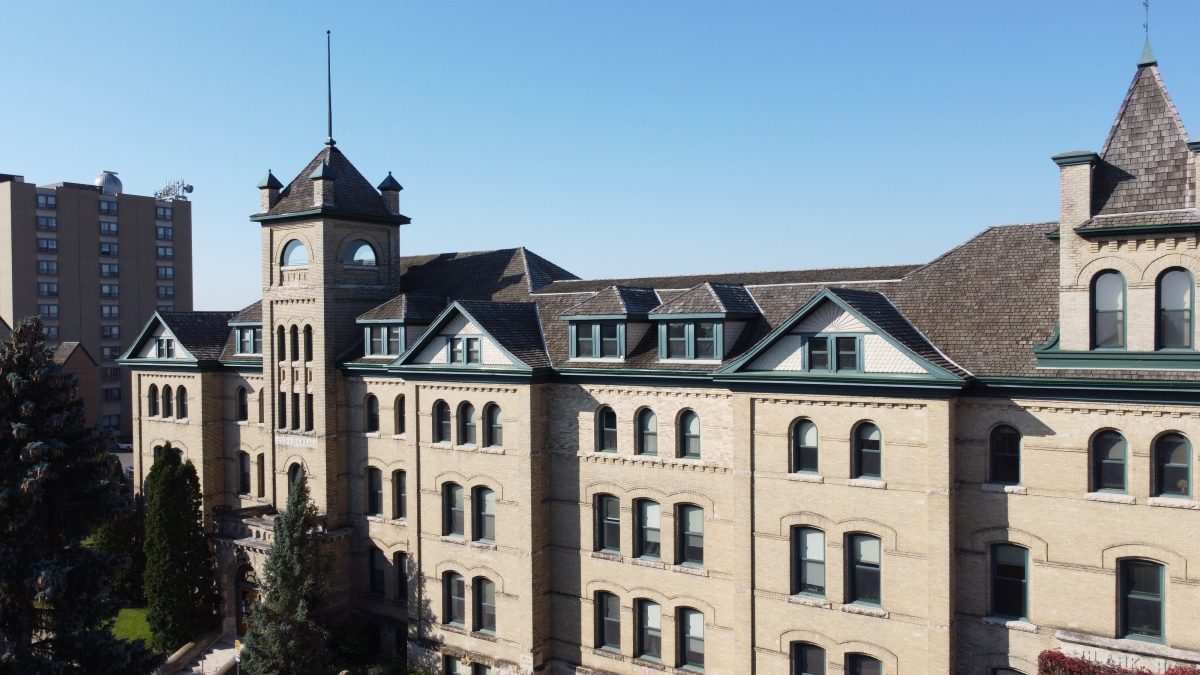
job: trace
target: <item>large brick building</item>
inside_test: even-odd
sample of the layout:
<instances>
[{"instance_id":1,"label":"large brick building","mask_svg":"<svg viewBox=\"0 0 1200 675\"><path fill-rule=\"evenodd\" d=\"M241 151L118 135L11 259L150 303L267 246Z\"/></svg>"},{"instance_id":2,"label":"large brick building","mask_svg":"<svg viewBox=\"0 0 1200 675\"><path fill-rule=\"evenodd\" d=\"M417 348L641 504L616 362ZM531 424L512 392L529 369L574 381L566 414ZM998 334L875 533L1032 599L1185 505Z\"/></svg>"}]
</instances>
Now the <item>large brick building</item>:
<instances>
[{"instance_id":1,"label":"large brick building","mask_svg":"<svg viewBox=\"0 0 1200 675\"><path fill-rule=\"evenodd\" d=\"M134 370L137 473L143 479L158 448L169 442L198 466L217 552L228 628L239 623L292 475L307 471L335 561L328 584L331 604L374 625L379 645L451 672L645 673L649 672L1033 675L1037 654L1045 648L1151 666L1200 662L1200 562L1193 440L1200 437L1194 295L1200 269L1199 144L1190 144L1151 56L1143 58L1102 151L1060 154L1062 207L1059 222L992 227L926 265L585 281L525 249L402 257L399 185L390 175L374 189L335 146L328 145L285 187L270 173L261 185L263 299L237 313L158 313L122 359Z\"/></svg>"}]
</instances>

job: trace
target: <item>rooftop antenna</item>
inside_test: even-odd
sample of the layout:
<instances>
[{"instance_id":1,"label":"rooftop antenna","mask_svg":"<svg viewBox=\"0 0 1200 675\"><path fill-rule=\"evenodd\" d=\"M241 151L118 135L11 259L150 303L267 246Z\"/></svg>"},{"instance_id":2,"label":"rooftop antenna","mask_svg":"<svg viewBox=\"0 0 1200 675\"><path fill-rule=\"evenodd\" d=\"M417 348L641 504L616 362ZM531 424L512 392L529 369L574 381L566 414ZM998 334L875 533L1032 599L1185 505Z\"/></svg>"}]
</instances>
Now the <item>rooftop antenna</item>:
<instances>
[{"instance_id":1,"label":"rooftop antenna","mask_svg":"<svg viewBox=\"0 0 1200 675\"><path fill-rule=\"evenodd\" d=\"M337 141L334 141L334 66L332 62L331 31L325 30L325 99L328 104L329 120L329 138L325 138L325 145L337 145Z\"/></svg>"}]
</instances>

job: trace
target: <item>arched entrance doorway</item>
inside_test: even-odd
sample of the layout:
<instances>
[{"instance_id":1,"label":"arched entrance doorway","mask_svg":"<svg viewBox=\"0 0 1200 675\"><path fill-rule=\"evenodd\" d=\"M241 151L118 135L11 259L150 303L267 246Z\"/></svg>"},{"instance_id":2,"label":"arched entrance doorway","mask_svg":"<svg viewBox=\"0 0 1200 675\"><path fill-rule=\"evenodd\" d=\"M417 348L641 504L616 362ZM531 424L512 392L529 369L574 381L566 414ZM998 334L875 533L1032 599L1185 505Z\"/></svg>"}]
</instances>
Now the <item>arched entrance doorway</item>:
<instances>
[{"instance_id":1,"label":"arched entrance doorway","mask_svg":"<svg viewBox=\"0 0 1200 675\"><path fill-rule=\"evenodd\" d=\"M235 583L237 598L237 633L239 637L245 636L247 629L247 621L254 605L258 598L259 588L256 574L253 568L249 564L240 566L237 572Z\"/></svg>"}]
</instances>

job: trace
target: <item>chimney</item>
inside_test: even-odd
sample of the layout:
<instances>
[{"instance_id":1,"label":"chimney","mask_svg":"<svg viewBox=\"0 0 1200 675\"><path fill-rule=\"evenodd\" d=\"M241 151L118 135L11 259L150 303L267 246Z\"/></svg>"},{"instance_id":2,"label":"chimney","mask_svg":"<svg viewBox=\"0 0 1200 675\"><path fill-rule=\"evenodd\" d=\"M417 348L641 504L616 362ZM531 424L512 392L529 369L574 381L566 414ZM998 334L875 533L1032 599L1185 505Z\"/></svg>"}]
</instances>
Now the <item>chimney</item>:
<instances>
[{"instance_id":1,"label":"chimney","mask_svg":"<svg viewBox=\"0 0 1200 675\"><path fill-rule=\"evenodd\" d=\"M1092 216L1092 197L1094 169L1100 157L1092 151L1073 151L1055 155L1052 159L1060 168L1060 236L1065 240L1067 233L1074 234L1074 229Z\"/></svg>"},{"instance_id":2,"label":"chimney","mask_svg":"<svg viewBox=\"0 0 1200 675\"><path fill-rule=\"evenodd\" d=\"M1187 201L1187 205L1193 207L1200 207L1200 140L1188 141L1188 146L1192 153L1191 162L1191 179L1189 187L1189 193Z\"/></svg>"},{"instance_id":3,"label":"chimney","mask_svg":"<svg viewBox=\"0 0 1200 675\"><path fill-rule=\"evenodd\" d=\"M378 187L389 212L394 215L399 215L399 194L404 188L395 180L390 171L388 175Z\"/></svg>"},{"instance_id":4,"label":"chimney","mask_svg":"<svg viewBox=\"0 0 1200 675\"><path fill-rule=\"evenodd\" d=\"M277 203L279 199L279 191L283 186L269 169L268 174L263 178L257 186L260 190L261 206L261 212L265 213Z\"/></svg>"},{"instance_id":5,"label":"chimney","mask_svg":"<svg viewBox=\"0 0 1200 675\"><path fill-rule=\"evenodd\" d=\"M313 207L334 206L334 183L336 176L328 162L323 162L308 176L313 182Z\"/></svg>"}]
</instances>

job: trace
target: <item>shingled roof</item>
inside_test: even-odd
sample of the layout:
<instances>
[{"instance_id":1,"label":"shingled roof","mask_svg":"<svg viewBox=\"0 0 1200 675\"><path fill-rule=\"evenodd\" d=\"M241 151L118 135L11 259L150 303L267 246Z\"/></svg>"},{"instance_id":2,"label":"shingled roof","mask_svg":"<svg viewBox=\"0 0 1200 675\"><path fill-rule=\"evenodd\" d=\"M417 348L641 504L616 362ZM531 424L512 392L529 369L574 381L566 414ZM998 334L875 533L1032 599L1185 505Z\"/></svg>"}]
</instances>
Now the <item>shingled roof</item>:
<instances>
[{"instance_id":1,"label":"shingled roof","mask_svg":"<svg viewBox=\"0 0 1200 675\"><path fill-rule=\"evenodd\" d=\"M260 214L252 219L310 212L315 210L332 215L391 222L402 224L410 221L407 217L391 213L381 195L336 146L326 146L279 192L279 200L264 214ZM335 177L332 181L334 193L332 206L317 206L314 202L313 172L325 164Z\"/></svg>"},{"instance_id":2,"label":"shingled roof","mask_svg":"<svg viewBox=\"0 0 1200 675\"><path fill-rule=\"evenodd\" d=\"M238 312L229 322L230 324L249 323L262 323L261 300L255 302Z\"/></svg>"},{"instance_id":3,"label":"shingled roof","mask_svg":"<svg viewBox=\"0 0 1200 675\"><path fill-rule=\"evenodd\" d=\"M530 293L555 280L574 280L576 276L522 247L502 250L452 253L405 257L401 259L401 288L407 291L415 291L441 295L456 299L471 300L526 301Z\"/></svg>"},{"instance_id":4,"label":"shingled roof","mask_svg":"<svg viewBox=\"0 0 1200 675\"><path fill-rule=\"evenodd\" d=\"M542 329L537 306L532 302L514 303L479 301L462 301L458 303L476 324L499 343L505 350L531 368L543 368L551 365L542 334Z\"/></svg>"},{"instance_id":5,"label":"shingled roof","mask_svg":"<svg viewBox=\"0 0 1200 675\"><path fill-rule=\"evenodd\" d=\"M159 312L158 315L180 344L198 360L219 359L231 333L228 323L237 313L218 311L199 311L195 312Z\"/></svg>"},{"instance_id":6,"label":"shingled roof","mask_svg":"<svg viewBox=\"0 0 1200 675\"><path fill-rule=\"evenodd\" d=\"M606 288L566 310L564 316L628 316L643 317L661 303L656 292L650 288L619 286L614 285Z\"/></svg>"},{"instance_id":7,"label":"shingled roof","mask_svg":"<svg viewBox=\"0 0 1200 675\"><path fill-rule=\"evenodd\" d=\"M712 282L706 281L671 300L666 301L652 312L651 316L678 314L717 314L756 315L761 312L754 301L743 285L723 282Z\"/></svg>"},{"instance_id":8,"label":"shingled roof","mask_svg":"<svg viewBox=\"0 0 1200 675\"><path fill-rule=\"evenodd\" d=\"M431 322L438 317L448 304L447 299L443 296L419 293L402 293L394 298L364 313L357 318L358 322L377 321L398 321L407 323L426 324Z\"/></svg>"},{"instance_id":9,"label":"shingled roof","mask_svg":"<svg viewBox=\"0 0 1200 675\"><path fill-rule=\"evenodd\" d=\"M886 266L810 269L758 272L725 273L629 278L622 279L608 278L585 280L557 280L539 291L543 293L568 293L595 292L612 285L653 288L661 294L666 289L683 290L690 289L704 282L718 282L757 286L787 284L842 284L871 281L895 281L921 266L919 265L892 265Z\"/></svg>"},{"instance_id":10,"label":"shingled roof","mask_svg":"<svg viewBox=\"0 0 1200 675\"><path fill-rule=\"evenodd\" d=\"M884 294L877 291L863 290L840 287L828 288L830 293L843 301L863 317L875 324L884 332L915 354L930 363L958 377L969 377L970 373L948 358L929 341L898 309Z\"/></svg>"},{"instance_id":11,"label":"shingled roof","mask_svg":"<svg viewBox=\"0 0 1200 675\"><path fill-rule=\"evenodd\" d=\"M1092 212L1099 215L1177 209L1193 206L1188 199L1188 181L1191 152L1187 146L1187 134L1179 115L1166 89L1156 64L1151 62L1138 68L1101 153L1101 160L1096 169Z\"/></svg>"}]
</instances>

